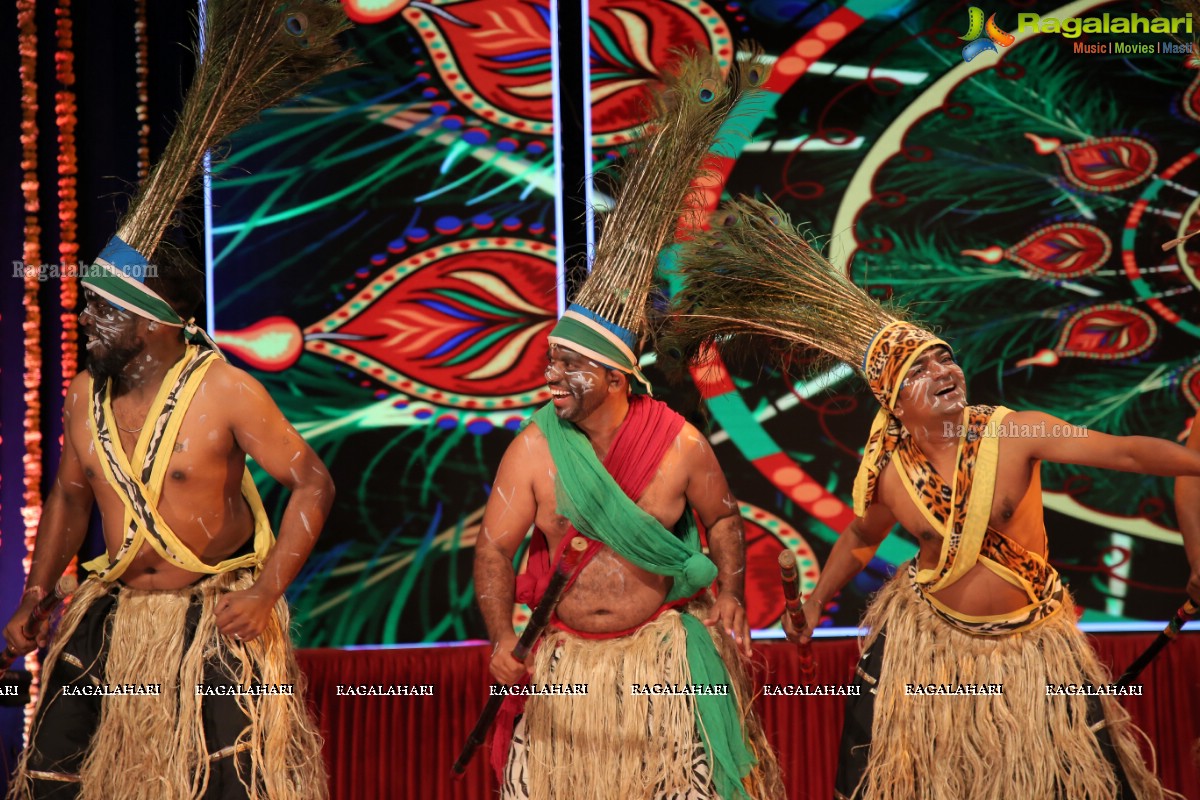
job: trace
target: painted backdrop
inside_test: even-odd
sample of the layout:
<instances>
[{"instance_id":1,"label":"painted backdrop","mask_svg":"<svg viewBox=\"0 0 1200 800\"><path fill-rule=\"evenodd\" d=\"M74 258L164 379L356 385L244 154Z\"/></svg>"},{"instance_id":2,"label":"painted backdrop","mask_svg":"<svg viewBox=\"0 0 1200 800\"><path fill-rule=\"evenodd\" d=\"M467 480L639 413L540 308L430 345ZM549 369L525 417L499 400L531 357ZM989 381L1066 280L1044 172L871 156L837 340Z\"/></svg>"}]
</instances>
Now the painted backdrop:
<instances>
[{"instance_id":1,"label":"painted backdrop","mask_svg":"<svg viewBox=\"0 0 1200 800\"><path fill-rule=\"evenodd\" d=\"M726 191L768 195L825 239L830 257L878 296L904 299L955 345L974 401L1042 409L1096 430L1177 439L1200 406L1199 238L1164 251L1161 244L1200 227L1200 63L1161 33L1064 35L1018 28L1018 13L1050 18L1174 15L1172 8L1149 2L999 3L974 11L964 2L591 0L592 167L599 172L618 162L637 132L643 91L656 81L672 46L706 47L728 64L736 41L758 41L775 64L764 98L743 120L748 134L723 162ZM349 36L365 63L245 131L218 162L212 229L216 327L226 351L261 380L335 473L338 502L316 551L291 591L300 641L307 646L455 640L483 636L470 585L473 544L493 471L515 430L548 396L541 382L546 336L556 317L552 83L548 0L451 0L358 4L346 1L361 23ZM845 369L795 385L771 375L733 373L696 386L656 384L709 435L741 502L748 532L748 592L753 626L774 627L782 610L775 556L785 545L800 553L807 589L849 514L849 490L874 409L865 387ZM1167 480L1046 465L1043 474L1052 557L1092 621L1165 618L1181 601L1186 571ZM871 566L826 611L828 624L855 625L867 595L916 547L894 535ZM267 504L277 519L285 497L264 478Z\"/></svg>"}]
</instances>

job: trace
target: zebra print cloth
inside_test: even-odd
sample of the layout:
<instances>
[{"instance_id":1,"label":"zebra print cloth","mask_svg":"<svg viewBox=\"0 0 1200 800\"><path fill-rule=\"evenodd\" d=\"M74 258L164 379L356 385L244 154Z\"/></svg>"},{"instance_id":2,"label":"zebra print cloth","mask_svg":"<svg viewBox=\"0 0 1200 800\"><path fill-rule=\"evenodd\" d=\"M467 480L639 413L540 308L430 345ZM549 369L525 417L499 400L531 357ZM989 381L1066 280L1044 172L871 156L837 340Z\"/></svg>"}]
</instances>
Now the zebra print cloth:
<instances>
[{"instance_id":1,"label":"zebra print cloth","mask_svg":"<svg viewBox=\"0 0 1200 800\"><path fill-rule=\"evenodd\" d=\"M670 788L660 785L653 787L643 796L644 800L720 800L719 796L710 787L709 766L702 740L697 735L692 744L692 777L690 786ZM515 726L509 758L505 768L501 790L501 800L530 800L525 725L524 719L520 718ZM640 800L635 797L628 800Z\"/></svg>"}]
</instances>

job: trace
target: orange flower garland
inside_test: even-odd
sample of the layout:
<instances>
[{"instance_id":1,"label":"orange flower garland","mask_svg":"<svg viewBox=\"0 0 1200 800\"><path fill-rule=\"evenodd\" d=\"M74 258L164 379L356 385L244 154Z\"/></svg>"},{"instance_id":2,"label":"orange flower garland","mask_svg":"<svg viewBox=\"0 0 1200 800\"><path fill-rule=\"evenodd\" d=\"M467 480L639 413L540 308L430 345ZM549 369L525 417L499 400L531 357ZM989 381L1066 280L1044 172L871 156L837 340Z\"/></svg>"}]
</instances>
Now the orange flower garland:
<instances>
[{"instance_id":1,"label":"orange flower garland","mask_svg":"<svg viewBox=\"0 0 1200 800\"><path fill-rule=\"evenodd\" d=\"M150 163L148 109L148 52L146 0L136 0L136 10L137 18L134 25L136 49L135 54L137 100L136 115L138 122L137 175L139 183L148 177Z\"/></svg>"},{"instance_id":2,"label":"orange flower garland","mask_svg":"<svg viewBox=\"0 0 1200 800\"><path fill-rule=\"evenodd\" d=\"M24 376L25 415L24 420L24 487L22 515L25 531L26 556L23 560L24 573L28 576L42 505L40 486L42 478L41 415L39 396L42 361L40 334L41 314L38 299L38 268L41 264L37 163L37 90L36 75L37 37L35 19L35 0L17 0L22 101L21 142L25 218L23 256L25 266L24 285L25 320L23 326L25 347ZM39 686L39 666L36 652L25 656L25 666L34 675L30 690L31 702L26 708L26 745Z\"/></svg>"},{"instance_id":3,"label":"orange flower garland","mask_svg":"<svg viewBox=\"0 0 1200 800\"><path fill-rule=\"evenodd\" d=\"M55 63L59 88L55 96L59 151L57 160L58 176L58 213L60 237L59 248L60 259L61 353L63 396L78 370L78 337L77 324L78 280L76 270L78 265L76 176L77 164L75 129L77 124L72 26L69 0L59 0L55 11L57 44Z\"/></svg>"}]
</instances>

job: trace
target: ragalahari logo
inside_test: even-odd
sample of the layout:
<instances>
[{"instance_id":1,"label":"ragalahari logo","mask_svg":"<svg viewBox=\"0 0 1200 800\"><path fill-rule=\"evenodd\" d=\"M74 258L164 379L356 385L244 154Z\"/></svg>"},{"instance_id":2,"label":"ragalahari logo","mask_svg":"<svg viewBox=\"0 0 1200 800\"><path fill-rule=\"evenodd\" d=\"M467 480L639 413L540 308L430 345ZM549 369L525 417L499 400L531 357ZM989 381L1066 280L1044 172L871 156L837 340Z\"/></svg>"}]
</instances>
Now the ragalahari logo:
<instances>
[{"instance_id":1,"label":"ragalahari logo","mask_svg":"<svg viewBox=\"0 0 1200 800\"><path fill-rule=\"evenodd\" d=\"M959 38L969 43L962 48L962 55L965 62L969 62L978 55L986 51L998 52L997 44L1001 47L1007 47L1014 43L1015 37L1001 29L996 23L994 13L986 19L983 10L977 7L969 7L969 25L967 33Z\"/></svg>"}]
</instances>

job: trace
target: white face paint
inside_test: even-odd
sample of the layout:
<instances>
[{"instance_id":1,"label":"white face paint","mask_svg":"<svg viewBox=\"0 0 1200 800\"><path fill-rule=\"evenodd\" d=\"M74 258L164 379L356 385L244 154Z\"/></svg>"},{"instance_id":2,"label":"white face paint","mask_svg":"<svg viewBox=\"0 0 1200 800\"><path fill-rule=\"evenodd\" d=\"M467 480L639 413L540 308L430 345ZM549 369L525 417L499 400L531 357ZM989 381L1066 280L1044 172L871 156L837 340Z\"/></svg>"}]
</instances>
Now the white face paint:
<instances>
[{"instance_id":1,"label":"white face paint","mask_svg":"<svg viewBox=\"0 0 1200 800\"><path fill-rule=\"evenodd\" d=\"M562 419L577 422L585 418L603 403L607 393L607 386L604 379L607 373L605 367L567 348L552 344L548 356L549 361L545 374L547 383L557 415Z\"/></svg>"},{"instance_id":2,"label":"white face paint","mask_svg":"<svg viewBox=\"0 0 1200 800\"><path fill-rule=\"evenodd\" d=\"M910 370L901 387L895 411L912 433L922 432L927 434L930 428L926 421L932 417L940 417L961 412L966 405L965 378L960 367L954 362L947 348L937 347L922 354Z\"/></svg>"},{"instance_id":3,"label":"white face paint","mask_svg":"<svg viewBox=\"0 0 1200 800\"><path fill-rule=\"evenodd\" d=\"M595 376L589 373L576 370L568 370L564 374L568 386L579 394L585 394L595 389L597 384Z\"/></svg>"},{"instance_id":4,"label":"white face paint","mask_svg":"<svg viewBox=\"0 0 1200 800\"><path fill-rule=\"evenodd\" d=\"M90 303L81 316L86 315L89 319L85 326L89 341L86 349L90 350L97 346L110 346L123 335L128 325L134 321L134 316L128 312L119 311L108 305L106 311L92 313Z\"/></svg>"},{"instance_id":5,"label":"white face paint","mask_svg":"<svg viewBox=\"0 0 1200 800\"><path fill-rule=\"evenodd\" d=\"M92 341L107 344L119 338L127 325L133 321L134 315L124 310L119 310L103 298L86 289L84 293L86 305L78 320L90 339L88 348L92 348Z\"/></svg>"},{"instance_id":6,"label":"white face paint","mask_svg":"<svg viewBox=\"0 0 1200 800\"><path fill-rule=\"evenodd\" d=\"M94 378L102 380L119 376L122 371L144 349L145 344L138 334L136 319L132 314L124 310L119 310L89 289L84 290L86 305L79 317L79 326L87 338L87 368Z\"/></svg>"}]
</instances>

